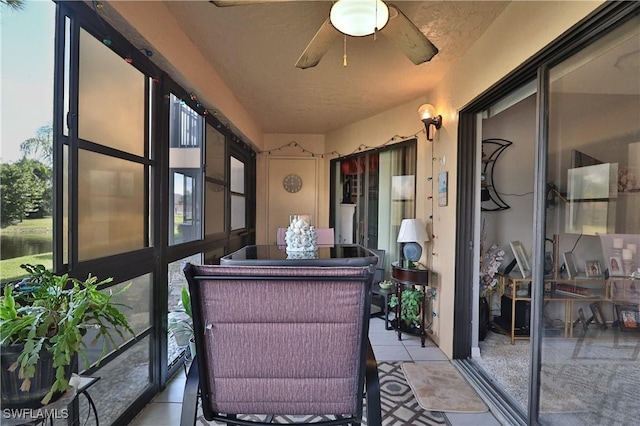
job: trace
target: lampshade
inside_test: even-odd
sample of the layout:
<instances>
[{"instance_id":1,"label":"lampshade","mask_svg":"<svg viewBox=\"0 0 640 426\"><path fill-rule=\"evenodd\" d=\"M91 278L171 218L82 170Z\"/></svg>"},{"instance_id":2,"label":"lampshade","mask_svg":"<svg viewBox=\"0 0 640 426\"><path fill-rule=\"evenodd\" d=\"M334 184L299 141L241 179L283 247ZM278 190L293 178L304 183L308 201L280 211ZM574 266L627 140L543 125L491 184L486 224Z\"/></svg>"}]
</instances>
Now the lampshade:
<instances>
[{"instance_id":1,"label":"lampshade","mask_svg":"<svg viewBox=\"0 0 640 426\"><path fill-rule=\"evenodd\" d=\"M332 6L330 14L330 22L336 29L344 34L352 36L366 36L374 33L376 29L380 30L387 24L389 17L389 11L387 6L382 0L339 0Z\"/></svg>"},{"instance_id":2,"label":"lampshade","mask_svg":"<svg viewBox=\"0 0 640 426\"><path fill-rule=\"evenodd\" d=\"M401 225L398 235L397 242L418 242L429 241L429 237L426 231L426 227L425 226L421 219L403 219Z\"/></svg>"}]
</instances>

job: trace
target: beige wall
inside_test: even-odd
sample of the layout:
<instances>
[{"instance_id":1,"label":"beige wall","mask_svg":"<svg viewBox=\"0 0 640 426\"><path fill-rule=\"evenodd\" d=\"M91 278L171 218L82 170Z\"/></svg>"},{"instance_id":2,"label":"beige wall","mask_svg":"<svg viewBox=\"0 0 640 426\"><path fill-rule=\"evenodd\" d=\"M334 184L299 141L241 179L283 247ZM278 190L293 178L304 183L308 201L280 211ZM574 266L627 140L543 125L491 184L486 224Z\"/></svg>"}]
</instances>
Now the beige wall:
<instances>
[{"instance_id":1,"label":"beige wall","mask_svg":"<svg viewBox=\"0 0 640 426\"><path fill-rule=\"evenodd\" d=\"M459 110L599 6L601 1L525 2L516 1L511 3L479 40L450 71L436 88L421 98L367 120L352 125L327 135L326 143L328 152L339 147L343 150L353 149L363 142L369 145L376 140L384 142L392 135L411 131L422 124L417 117L416 110L425 100L431 103L443 117L443 128L436 133L432 146L423 137L419 139L417 181L417 217L427 220L433 204L433 233L436 237L429 243L433 257L422 261L430 265L436 274L431 281L438 291L434 306L437 316L434 320L434 339L447 356L452 357L453 345L453 311L454 301L456 224L457 116ZM449 202L447 207L439 207L426 199L431 193L431 186L426 183L427 176L436 176L441 171L449 171ZM442 164L439 160L445 158L446 162Z\"/></svg>"},{"instance_id":2,"label":"beige wall","mask_svg":"<svg viewBox=\"0 0 640 426\"><path fill-rule=\"evenodd\" d=\"M325 139L323 135L268 134L264 136L264 148L257 158L257 189L256 244L271 244L276 242L276 227L287 227L288 214L308 213L313 215L313 224L317 227L328 227L329 200L328 193L328 185L323 184L327 181L329 162L323 155L325 151ZM292 173L300 175L303 179L303 189L297 193L291 194L283 189L282 181L285 176Z\"/></svg>"}]
</instances>

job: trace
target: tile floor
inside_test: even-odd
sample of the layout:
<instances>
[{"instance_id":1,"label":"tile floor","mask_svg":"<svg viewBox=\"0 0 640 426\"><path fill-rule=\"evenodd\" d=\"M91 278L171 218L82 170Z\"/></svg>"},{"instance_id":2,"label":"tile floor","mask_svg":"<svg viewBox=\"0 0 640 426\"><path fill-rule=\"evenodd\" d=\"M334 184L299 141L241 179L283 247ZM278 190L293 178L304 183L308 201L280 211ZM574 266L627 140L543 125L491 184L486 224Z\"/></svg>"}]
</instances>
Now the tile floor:
<instances>
[{"instance_id":1,"label":"tile floor","mask_svg":"<svg viewBox=\"0 0 640 426\"><path fill-rule=\"evenodd\" d=\"M438 347L428 339L425 348L420 347L420 338L404 335L399 342L396 332L385 330L383 320L379 318L371 318L369 336L377 361L447 361L446 357ZM183 389L185 380L185 374L178 373L172 380L164 391L155 398L134 420L130 425L134 426L174 426L179 425ZM490 412L479 414L444 413L452 426L495 426L500 424Z\"/></svg>"}]
</instances>

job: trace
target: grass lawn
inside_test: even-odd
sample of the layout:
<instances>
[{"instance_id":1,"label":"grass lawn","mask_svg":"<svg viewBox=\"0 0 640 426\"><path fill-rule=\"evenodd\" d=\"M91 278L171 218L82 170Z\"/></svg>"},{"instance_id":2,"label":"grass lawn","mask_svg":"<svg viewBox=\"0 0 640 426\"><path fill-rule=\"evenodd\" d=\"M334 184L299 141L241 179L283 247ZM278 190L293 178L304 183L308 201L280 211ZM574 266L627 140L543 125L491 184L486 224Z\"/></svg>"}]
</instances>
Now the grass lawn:
<instances>
[{"instance_id":1,"label":"grass lawn","mask_svg":"<svg viewBox=\"0 0 640 426\"><path fill-rule=\"evenodd\" d=\"M19 266L22 264L41 264L50 270L53 264L53 253L51 252L2 260L0 262L0 282L3 283L16 280L27 275L26 271Z\"/></svg>"},{"instance_id":2,"label":"grass lawn","mask_svg":"<svg viewBox=\"0 0 640 426\"><path fill-rule=\"evenodd\" d=\"M16 280L22 277L26 276L26 271L19 266L22 264L42 264L49 269L52 269L53 259L53 253L50 251L45 253L33 254L8 259L0 260L0 282L3 283ZM28 219L14 225L11 225L1 229L0 232L3 236L9 236L13 235L22 241L27 241L32 237L35 239L52 239L52 233L53 223L51 217L37 219Z\"/></svg>"},{"instance_id":3,"label":"grass lawn","mask_svg":"<svg viewBox=\"0 0 640 426\"><path fill-rule=\"evenodd\" d=\"M10 225L4 228L0 229L0 233L7 235L13 234L36 233L40 234L45 233L52 233L53 227L53 222L52 217L47 217L39 219L27 219L14 225Z\"/></svg>"}]
</instances>

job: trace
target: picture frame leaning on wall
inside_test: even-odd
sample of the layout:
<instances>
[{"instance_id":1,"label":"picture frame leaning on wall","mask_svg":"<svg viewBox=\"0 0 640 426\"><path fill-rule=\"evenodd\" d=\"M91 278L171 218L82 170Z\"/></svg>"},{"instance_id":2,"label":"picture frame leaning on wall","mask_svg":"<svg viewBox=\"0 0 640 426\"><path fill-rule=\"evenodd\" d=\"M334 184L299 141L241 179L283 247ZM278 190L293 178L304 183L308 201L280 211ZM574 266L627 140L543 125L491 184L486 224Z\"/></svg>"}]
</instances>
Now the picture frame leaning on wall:
<instances>
[{"instance_id":1,"label":"picture frame leaning on wall","mask_svg":"<svg viewBox=\"0 0 640 426\"><path fill-rule=\"evenodd\" d=\"M571 252L564 252L563 255L565 267L565 270L568 278L576 278L578 274L575 258L574 254Z\"/></svg>"},{"instance_id":2,"label":"picture frame leaning on wall","mask_svg":"<svg viewBox=\"0 0 640 426\"><path fill-rule=\"evenodd\" d=\"M530 265L523 246L520 241L511 241L510 244L513 253L522 276L522 278L528 278L531 274L531 270Z\"/></svg>"}]
</instances>

